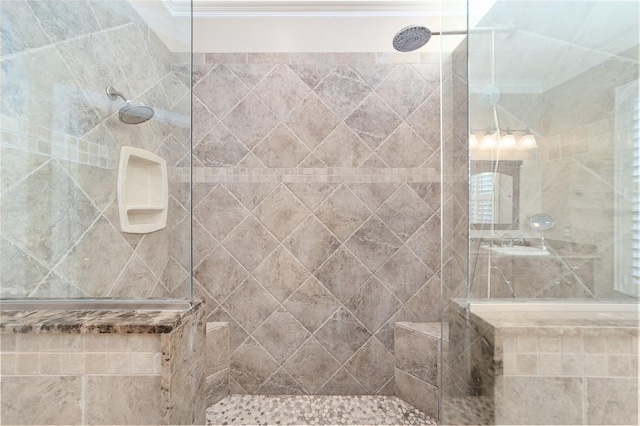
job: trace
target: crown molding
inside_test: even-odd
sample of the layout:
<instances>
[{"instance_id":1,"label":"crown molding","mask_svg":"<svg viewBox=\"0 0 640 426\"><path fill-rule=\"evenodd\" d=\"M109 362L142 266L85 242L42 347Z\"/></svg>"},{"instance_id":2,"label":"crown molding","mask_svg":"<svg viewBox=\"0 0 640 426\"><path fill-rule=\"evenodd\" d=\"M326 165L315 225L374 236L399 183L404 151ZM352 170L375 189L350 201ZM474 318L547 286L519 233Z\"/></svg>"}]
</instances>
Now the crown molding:
<instances>
[{"instance_id":1,"label":"crown molding","mask_svg":"<svg viewBox=\"0 0 640 426\"><path fill-rule=\"evenodd\" d=\"M162 0L164 5L172 16L189 16L193 8L193 17L248 16L386 16L439 16L447 11L441 11L440 1L408 0L326 0L322 1L306 0L229 0L223 1L213 0Z\"/></svg>"}]
</instances>

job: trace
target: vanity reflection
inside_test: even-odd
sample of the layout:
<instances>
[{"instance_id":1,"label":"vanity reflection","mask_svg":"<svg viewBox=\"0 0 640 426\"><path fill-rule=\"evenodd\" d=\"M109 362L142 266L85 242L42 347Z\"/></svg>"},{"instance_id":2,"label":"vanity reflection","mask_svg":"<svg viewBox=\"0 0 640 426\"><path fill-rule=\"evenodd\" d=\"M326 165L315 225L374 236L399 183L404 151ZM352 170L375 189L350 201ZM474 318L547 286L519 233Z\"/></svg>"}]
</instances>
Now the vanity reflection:
<instances>
[{"instance_id":1,"label":"vanity reflection","mask_svg":"<svg viewBox=\"0 0 640 426\"><path fill-rule=\"evenodd\" d=\"M471 161L470 192L470 222L473 229L517 230L519 226L519 203L520 181L520 168L523 161Z\"/></svg>"}]
</instances>

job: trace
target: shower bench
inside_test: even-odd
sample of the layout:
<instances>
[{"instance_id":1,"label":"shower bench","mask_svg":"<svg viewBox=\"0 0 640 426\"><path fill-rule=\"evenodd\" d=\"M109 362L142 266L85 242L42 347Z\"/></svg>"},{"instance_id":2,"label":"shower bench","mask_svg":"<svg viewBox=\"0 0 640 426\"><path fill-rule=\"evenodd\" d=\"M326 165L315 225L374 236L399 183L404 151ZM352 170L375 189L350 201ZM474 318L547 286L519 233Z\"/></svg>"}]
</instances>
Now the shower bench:
<instances>
[{"instance_id":1,"label":"shower bench","mask_svg":"<svg viewBox=\"0 0 640 426\"><path fill-rule=\"evenodd\" d=\"M5 424L204 424L207 400L212 400L224 393L224 354L212 361L207 357L206 328L201 302L186 310L179 311L121 310L59 310L3 311L0 315L0 342L2 407L0 423ZM210 336L224 338L226 326L219 324L209 327ZM211 379L218 384L207 395L207 367L216 370ZM224 345L211 344L212 350Z\"/></svg>"}]
</instances>

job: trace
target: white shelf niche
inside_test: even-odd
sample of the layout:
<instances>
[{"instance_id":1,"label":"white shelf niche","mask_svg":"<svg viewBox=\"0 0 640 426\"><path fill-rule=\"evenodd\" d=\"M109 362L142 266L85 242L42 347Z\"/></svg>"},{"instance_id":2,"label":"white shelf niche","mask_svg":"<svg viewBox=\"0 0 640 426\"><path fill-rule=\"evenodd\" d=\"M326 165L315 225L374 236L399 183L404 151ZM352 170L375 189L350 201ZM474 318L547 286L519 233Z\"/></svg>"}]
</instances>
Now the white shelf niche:
<instances>
[{"instance_id":1,"label":"white shelf niche","mask_svg":"<svg viewBox=\"0 0 640 426\"><path fill-rule=\"evenodd\" d=\"M121 148L118 174L117 191L120 223L122 232L129 233L149 233L166 228L168 204L168 179L166 161L160 157L148 151L132 147L125 146Z\"/></svg>"}]
</instances>

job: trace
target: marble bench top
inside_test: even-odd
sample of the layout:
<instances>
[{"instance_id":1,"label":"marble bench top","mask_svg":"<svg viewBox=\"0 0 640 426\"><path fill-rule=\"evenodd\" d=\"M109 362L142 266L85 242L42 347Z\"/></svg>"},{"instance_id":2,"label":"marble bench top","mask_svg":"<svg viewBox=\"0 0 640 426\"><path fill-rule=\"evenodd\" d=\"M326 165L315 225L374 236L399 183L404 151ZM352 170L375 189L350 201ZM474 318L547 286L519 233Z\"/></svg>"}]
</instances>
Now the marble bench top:
<instances>
[{"instance_id":1,"label":"marble bench top","mask_svg":"<svg viewBox=\"0 0 640 426\"><path fill-rule=\"evenodd\" d=\"M28 310L4 311L0 312L0 333L124 333L131 334L135 333L148 334L169 333L181 325L188 314L200 307L202 303L195 303L190 310L83 310Z\"/></svg>"}]
</instances>

